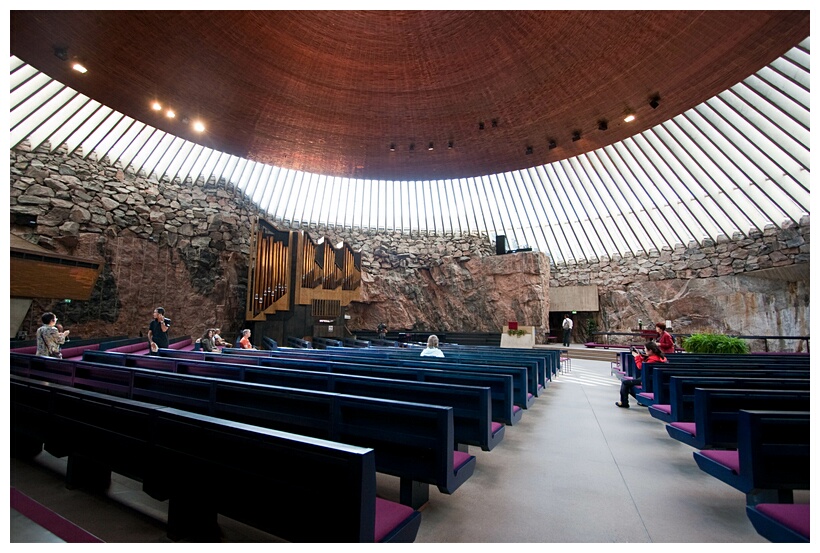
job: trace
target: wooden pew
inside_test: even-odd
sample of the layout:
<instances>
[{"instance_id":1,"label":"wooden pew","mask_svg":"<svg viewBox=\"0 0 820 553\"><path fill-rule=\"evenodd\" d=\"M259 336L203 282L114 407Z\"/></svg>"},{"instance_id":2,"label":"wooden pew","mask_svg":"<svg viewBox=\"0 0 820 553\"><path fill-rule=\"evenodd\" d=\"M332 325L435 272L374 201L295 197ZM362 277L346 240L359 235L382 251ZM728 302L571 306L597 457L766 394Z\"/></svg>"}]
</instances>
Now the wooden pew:
<instances>
[{"instance_id":1,"label":"wooden pew","mask_svg":"<svg viewBox=\"0 0 820 553\"><path fill-rule=\"evenodd\" d=\"M514 402L514 387L512 375L506 374L481 373L400 367L392 367L388 365L367 365L362 363L340 362L328 359L314 358L308 355L287 355L283 356L210 354L203 352L173 352L161 349L160 355L169 357L211 361L224 363L257 365L270 367L367 376L397 380L445 383L472 386L487 387L491 388L491 398L492 420L508 425L515 425L521 420L523 410Z\"/></svg>"},{"instance_id":2,"label":"wooden pew","mask_svg":"<svg viewBox=\"0 0 820 553\"><path fill-rule=\"evenodd\" d=\"M779 410L808 411L810 407L810 390L762 390L697 388L694 392L694 422L673 422L666 426L670 437L699 449L737 449L739 411L744 410Z\"/></svg>"},{"instance_id":3,"label":"wooden pew","mask_svg":"<svg viewBox=\"0 0 820 553\"><path fill-rule=\"evenodd\" d=\"M672 375L682 375L701 374L705 376L728 376L733 375L765 378L770 377L776 378L778 374L787 374L795 378L808 377L809 366L800 367L774 366L767 364L756 364L752 363L740 365L730 364L678 364L672 365L659 363L657 364L644 364L641 377L642 387L641 391L636 394L636 400L639 404L647 406L657 403L662 404L669 404L668 377ZM665 374L666 378L660 376L656 378L655 374L656 370ZM655 386L656 383L660 384L656 390Z\"/></svg>"},{"instance_id":4,"label":"wooden pew","mask_svg":"<svg viewBox=\"0 0 820 553\"><path fill-rule=\"evenodd\" d=\"M656 404L649 406L648 411L653 417L668 423L675 422L694 422L694 392L696 388L746 389L759 390L769 390L788 389L809 390L810 379L758 378L719 376L715 377L693 376L678 376L672 375L669 380L669 404Z\"/></svg>"},{"instance_id":5,"label":"wooden pew","mask_svg":"<svg viewBox=\"0 0 820 553\"><path fill-rule=\"evenodd\" d=\"M237 421L375 449L377 453L377 471L400 477L401 503L417 508L428 501L430 485L435 485L441 493L452 494L473 474L477 458L465 452L454 451L453 410L448 407L255 384L141 369L116 367L86 362L77 362L29 356L31 372L12 366L13 374L29 377L36 372L38 378L49 380L49 370L54 371L53 382L67 384L66 372L71 372L70 385L76 387L164 405Z\"/></svg>"},{"instance_id":6,"label":"wooden pew","mask_svg":"<svg viewBox=\"0 0 820 553\"><path fill-rule=\"evenodd\" d=\"M95 352L86 356L85 361L132 367L170 371L175 373L226 379L288 387L398 400L408 402L452 406L454 418L454 437L456 444L475 445L488 452L502 441L505 432L503 423L493 422L491 416L491 389L486 387L398 380L268 367L262 367L167 357L126 355Z\"/></svg>"},{"instance_id":7,"label":"wooden pew","mask_svg":"<svg viewBox=\"0 0 820 553\"><path fill-rule=\"evenodd\" d=\"M217 513L222 514L292 542L414 542L421 520L419 511L377 497L374 450L305 437L97 393L11 376L11 412L13 441L52 446L68 457L68 478L70 485L96 487L109 481L112 470L142 481L144 491L158 500L169 500L167 532L172 539L211 540L218 536Z\"/></svg>"},{"instance_id":8,"label":"wooden pew","mask_svg":"<svg viewBox=\"0 0 820 553\"><path fill-rule=\"evenodd\" d=\"M702 450L693 453L696 462L703 471L746 494L748 505L763 503L792 503L794 489L810 489L810 414L806 411L751 411L741 410L738 419L738 450Z\"/></svg>"},{"instance_id":9,"label":"wooden pew","mask_svg":"<svg viewBox=\"0 0 820 553\"><path fill-rule=\"evenodd\" d=\"M809 367L799 369L779 368L730 368L719 366L710 366L695 367L674 365L670 366L655 365L652 375L653 383L651 389L654 391L649 394L643 391L636 395L636 399L640 404L649 406L657 404L666 405L671 404L671 378L676 376L701 377L768 378L779 378L784 379L809 378Z\"/></svg>"},{"instance_id":10,"label":"wooden pew","mask_svg":"<svg viewBox=\"0 0 820 553\"><path fill-rule=\"evenodd\" d=\"M794 504L764 503L755 505L747 505L747 516L757 532L772 543L810 543L810 504Z\"/></svg>"}]
</instances>

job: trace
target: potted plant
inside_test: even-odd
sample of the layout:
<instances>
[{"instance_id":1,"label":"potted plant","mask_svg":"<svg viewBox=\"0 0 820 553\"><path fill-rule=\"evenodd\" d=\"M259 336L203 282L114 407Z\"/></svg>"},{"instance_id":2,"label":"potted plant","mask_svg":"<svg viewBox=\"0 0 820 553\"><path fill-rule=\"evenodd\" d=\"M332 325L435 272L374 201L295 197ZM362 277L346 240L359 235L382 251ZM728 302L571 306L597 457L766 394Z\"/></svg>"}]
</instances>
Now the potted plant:
<instances>
[{"instance_id":1,"label":"potted plant","mask_svg":"<svg viewBox=\"0 0 820 553\"><path fill-rule=\"evenodd\" d=\"M685 351L690 353L725 354L745 354L750 352L750 348L747 342L739 338L720 334L701 333L699 334L693 334L683 340L682 344Z\"/></svg>"}]
</instances>

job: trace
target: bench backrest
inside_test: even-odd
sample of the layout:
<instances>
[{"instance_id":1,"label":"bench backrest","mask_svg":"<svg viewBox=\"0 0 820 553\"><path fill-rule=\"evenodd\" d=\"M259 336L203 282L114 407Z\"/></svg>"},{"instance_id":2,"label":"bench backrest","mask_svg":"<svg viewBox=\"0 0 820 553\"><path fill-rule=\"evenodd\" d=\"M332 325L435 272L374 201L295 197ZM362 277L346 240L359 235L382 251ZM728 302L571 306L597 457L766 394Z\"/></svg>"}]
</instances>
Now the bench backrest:
<instances>
[{"instance_id":1,"label":"bench backrest","mask_svg":"<svg viewBox=\"0 0 820 553\"><path fill-rule=\"evenodd\" d=\"M809 377L809 369L782 369L778 368L756 369L715 368L707 367L699 368L656 365L653 374L653 384L650 390L655 394L654 398L656 403L671 404L671 378L675 376L688 376L750 378L776 378L789 379L796 378L800 379Z\"/></svg>"},{"instance_id":2,"label":"bench backrest","mask_svg":"<svg viewBox=\"0 0 820 553\"><path fill-rule=\"evenodd\" d=\"M808 410L802 412L792 411L741 410L738 420L738 450L741 475L756 489L786 489L797 490L810 488L810 415Z\"/></svg>"},{"instance_id":3,"label":"bench backrest","mask_svg":"<svg viewBox=\"0 0 820 553\"><path fill-rule=\"evenodd\" d=\"M129 464L153 497L169 498L174 505L191 504L198 495L212 503L216 511L292 542L374 542L376 493L375 455L373 450L304 437L77 389L11 376L12 431L26 432L29 437L47 442L62 436L72 454L90 456L108 466ZM34 424L28 416L31 412L41 414ZM24 419L29 419L27 425L17 426Z\"/></svg>"}]
</instances>

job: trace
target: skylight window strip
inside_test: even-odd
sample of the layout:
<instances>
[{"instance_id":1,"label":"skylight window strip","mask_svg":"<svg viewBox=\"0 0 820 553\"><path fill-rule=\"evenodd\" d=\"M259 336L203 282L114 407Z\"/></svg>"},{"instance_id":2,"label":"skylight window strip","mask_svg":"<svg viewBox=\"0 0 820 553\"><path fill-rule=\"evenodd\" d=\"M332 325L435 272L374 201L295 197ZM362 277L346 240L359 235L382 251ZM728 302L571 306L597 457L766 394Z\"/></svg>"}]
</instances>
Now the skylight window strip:
<instances>
[{"instance_id":1,"label":"skylight window strip","mask_svg":"<svg viewBox=\"0 0 820 553\"><path fill-rule=\"evenodd\" d=\"M640 187L655 210L647 209L647 214L652 218L654 223L665 243L659 246L658 251L663 250L664 245L672 249L677 242L684 244L688 243L692 237L691 233L681 231L680 219L672 220L662 208L669 203L658 201L655 193L658 187L658 183L653 181L645 166L641 162L640 153L636 145L636 137L631 137L615 145L614 151L618 153L625 166L631 174L635 183ZM660 230L665 227L674 231L676 241L670 241L667 235ZM655 213L663 219L663 225L659 223L653 214ZM651 185L652 189L647 188Z\"/></svg>"},{"instance_id":2,"label":"skylight window strip","mask_svg":"<svg viewBox=\"0 0 820 553\"><path fill-rule=\"evenodd\" d=\"M9 78L10 93L14 93L18 88L39 75L41 75L45 79L51 79L30 65L26 64L17 58L13 56L9 59L11 60Z\"/></svg>"},{"instance_id":3,"label":"skylight window strip","mask_svg":"<svg viewBox=\"0 0 820 553\"><path fill-rule=\"evenodd\" d=\"M641 134L640 134L633 137L629 144L634 145L635 149L632 154L645 173L653 184L654 189L660 192L668 205L673 208L672 213L683 228L686 232L679 232L679 236L688 235L692 237L714 236L698 220L691 212L687 203L688 195L682 195L680 190L678 177L657 153L650 142ZM675 204L683 206L683 209L674 209ZM671 220L671 215L664 219ZM678 201L672 201L671 196Z\"/></svg>"},{"instance_id":4,"label":"skylight window strip","mask_svg":"<svg viewBox=\"0 0 820 553\"><path fill-rule=\"evenodd\" d=\"M706 122L714 127L723 139L724 152L734 165L745 177L745 181L754 184L751 193L758 208L770 214L772 209L779 211L796 223L798 222L791 214L782 210L780 201L775 201L758 183L768 180L775 182L779 180L775 169L764 167L766 159L759 147L742 134L715 108L719 107L712 102L707 102L696 108L703 117ZM768 209L763 209L764 199L768 200L769 205ZM771 221L778 220L769 215ZM794 202L794 197L790 197Z\"/></svg>"},{"instance_id":5,"label":"skylight window strip","mask_svg":"<svg viewBox=\"0 0 820 553\"><path fill-rule=\"evenodd\" d=\"M606 176L611 184L607 187L611 195L615 189L626 207L621 209L621 213L632 231L636 244L630 239L630 246L633 253L640 251L648 251L652 248L656 248L652 233L646 226L647 223L637 210L643 208L643 204L635 194L628 182L613 159L617 154L612 145L593 151L595 163L600 165L605 173L601 176ZM634 227L635 223L640 228L640 232Z\"/></svg>"},{"instance_id":6,"label":"skylight window strip","mask_svg":"<svg viewBox=\"0 0 820 553\"><path fill-rule=\"evenodd\" d=\"M486 202L486 198L483 194L481 189L479 188L481 184L478 178L472 177L462 179L470 198L470 204L476 217L476 224L477 228L489 234L492 223L488 223L485 214ZM477 223L479 214L481 218L481 223Z\"/></svg>"},{"instance_id":7,"label":"skylight window strip","mask_svg":"<svg viewBox=\"0 0 820 553\"><path fill-rule=\"evenodd\" d=\"M84 158L86 158L93 153L97 152L100 145L117 127L124 117L121 113L111 110L95 131L85 142L89 144L83 144ZM96 138L93 136L96 134Z\"/></svg>"},{"instance_id":8,"label":"skylight window strip","mask_svg":"<svg viewBox=\"0 0 820 553\"><path fill-rule=\"evenodd\" d=\"M283 206L283 218L291 220L292 223L297 223L295 214L298 203L297 197L301 189L304 178L304 174L302 171L292 170L292 178L287 189L287 196Z\"/></svg>"},{"instance_id":9,"label":"skylight window strip","mask_svg":"<svg viewBox=\"0 0 820 553\"><path fill-rule=\"evenodd\" d=\"M58 111L60 102L53 103L50 101L59 96L59 94L68 88L55 81L51 81L15 107L10 113L10 131L16 131L25 133L29 129L35 128L39 125L40 121L47 118L53 113Z\"/></svg>"},{"instance_id":10,"label":"skylight window strip","mask_svg":"<svg viewBox=\"0 0 820 553\"><path fill-rule=\"evenodd\" d=\"M810 93L797 83L774 71L768 68L764 68L753 76L758 79L773 89L778 91L791 104L795 107L786 111L810 111L810 103L811 97Z\"/></svg>"},{"instance_id":11,"label":"skylight window strip","mask_svg":"<svg viewBox=\"0 0 820 553\"><path fill-rule=\"evenodd\" d=\"M236 163L231 171L229 178L226 181L226 188L232 190L237 191L238 189L237 185L236 185L250 162L247 158L241 158L237 157ZM237 170L240 170L239 178L235 179L234 178Z\"/></svg>"},{"instance_id":12,"label":"skylight window strip","mask_svg":"<svg viewBox=\"0 0 820 553\"><path fill-rule=\"evenodd\" d=\"M132 167L134 173L138 173L141 167L142 161L148 155L144 153L145 146L150 142L159 140L158 134L158 130L152 127L145 125L139 131L137 135L131 143L123 151L121 155L124 158L128 150L134 150L127 162L122 163L124 168ZM135 163L138 156L141 156L140 161ZM137 142L138 138L142 142Z\"/></svg>"},{"instance_id":13,"label":"skylight window strip","mask_svg":"<svg viewBox=\"0 0 820 553\"><path fill-rule=\"evenodd\" d=\"M70 90L66 89L65 103L58 108L50 111L42 110L43 120L36 129L30 130L25 125L18 128L16 132L11 132L11 147L15 148L24 141L28 140L32 149L35 150L47 142L52 146L51 151L60 144L54 144L51 140L66 124L74 114L88 104L89 98L82 98L75 94L72 96Z\"/></svg>"},{"instance_id":14,"label":"skylight window strip","mask_svg":"<svg viewBox=\"0 0 820 553\"><path fill-rule=\"evenodd\" d=\"M99 108L84 126L85 131L87 132L85 136L81 135L77 135L80 139L74 149L68 154L70 155L75 150L82 150L82 159L87 159L89 155L93 153L93 148L90 143L94 142L94 136L99 133L105 123L115 112L106 106L100 104Z\"/></svg>"},{"instance_id":15,"label":"skylight window strip","mask_svg":"<svg viewBox=\"0 0 820 553\"><path fill-rule=\"evenodd\" d=\"M809 152L810 130L802 121L794 117L793 114L785 113L778 104L773 101L772 94L764 95L747 80L727 91L726 95L730 94L737 98L737 102L742 102L755 112L757 117L765 119L767 124L777 129L786 136L790 142L797 144L798 156L805 156L804 152ZM766 90L771 93L771 88Z\"/></svg>"},{"instance_id":16,"label":"skylight window strip","mask_svg":"<svg viewBox=\"0 0 820 553\"><path fill-rule=\"evenodd\" d=\"M713 167L717 169L715 177L724 176L728 182L728 187L722 186L726 195L741 193L737 199L743 203L743 212L750 222L752 228L761 230L767 221L773 220L771 216L762 211L753 198L749 196L748 191L741 184L750 180L734 162L731 155L737 153L726 140L697 109L693 109L681 115L695 130L699 134L698 138L693 140L694 145L706 153L713 161ZM748 229L742 233L748 236Z\"/></svg>"},{"instance_id":17,"label":"skylight window strip","mask_svg":"<svg viewBox=\"0 0 820 553\"><path fill-rule=\"evenodd\" d=\"M602 222L602 213L609 213L608 208L592 185L587 171L582 162L583 158L577 156L566 160L565 171L572 174L579 190L583 191L585 198L580 200L585 216L589 220L599 242L601 249L598 253L598 258L604 255L611 260L613 251L622 253L607 225L601 224L601 228L606 236L602 236L594 221L597 220ZM590 213L585 206L591 206L593 211Z\"/></svg>"},{"instance_id":18,"label":"skylight window strip","mask_svg":"<svg viewBox=\"0 0 820 553\"><path fill-rule=\"evenodd\" d=\"M202 146L189 141L185 140L185 147L189 147L187 153L178 166L179 167L168 175L171 181L176 181L181 185L185 185L188 181L190 169L196 162L204 149ZM188 166L189 170L184 169Z\"/></svg>"},{"instance_id":19,"label":"skylight window strip","mask_svg":"<svg viewBox=\"0 0 820 553\"><path fill-rule=\"evenodd\" d=\"M377 228L386 230L388 228L387 203L387 186L385 180L374 181L374 186L376 194L376 206L375 210L376 224Z\"/></svg>"},{"instance_id":20,"label":"skylight window strip","mask_svg":"<svg viewBox=\"0 0 820 553\"><path fill-rule=\"evenodd\" d=\"M499 174L489 175L489 180L492 184L492 189L498 203L503 207L503 211L499 208L499 216L501 220L501 226L512 239L517 249L522 243L521 237L518 234L515 229L521 227L520 221L512 217L513 212L509 209L512 201L512 194L503 179L504 173ZM506 187L506 192L502 189Z\"/></svg>"},{"instance_id":21,"label":"skylight window strip","mask_svg":"<svg viewBox=\"0 0 820 553\"><path fill-rule=\"evenodd\" d=\"M219 161L222 156L222 153L210 148L203 148L209 153L200 167L195 171L194 183L202 182L203 186L207 186L210 182L216 183L216 179L214 172Z\"/></svg>"},{"instance_id":22,"label":"skylight window strip","mask_svg":"<svg viewBox=\"0 0 820 553\"><path fill-rule=\"evenodd\" d=\"M597 246L592 240L589 230L594 231L594 229L587 229L587 225L583 223L584 218L588 219L586 212L583 208L581 199L573 181L571 171L566 171L569 164L562 160L562 161L552 164L557 178L561 185L560 189L563 192L566 199L566 205L572 212L572 217L569 221L571 227L575 233L576 241L581 249L582 255L581 259L588 259L591 253L600 252L603 245L599 238ZM578 239L578 228L580 230L584 240L582 241Z\"/></svg>"},{"instance_id":23,"label":"skylight window strip","mask_svg":"<svg viewBox=\"0 0 820 553\"><path fill-rule=\"evenodd\" d=\"M273 166L268 164L260 163L260 170L257 176L256 182L254 186L254 192L251 199L256 206L261 206L267 192L267 184L273 173Z\"/></svg>"},{"instance_id":24,"label":"skylight window strip","mask_svg":"<svg viewBox=\"0 0 820 553\"><path fill-rule=\"evenodd\" d=\"M712 198L707 198L706 202L700 201L701 197L707 196L702 185L695 176L688 165L691 161L687 152L681 148L662 126L657 126L643 133L643 137L658 157L662 159L669 171L673 175L678 186L684 191L678 194L679 199L687 208L699 226L705 228L704 218L711 222L716 234L726 233L728 229L725 222L727 216L724 209L716 205ZM720 222L716 215L716 211L721 211Z\"/></svg>"},{"instance_id":25,"label":"skylight window strip","mask_svg":"<svg viewBox=\"0 0 820 553\"><path fill-rule=\"evenodd\" d=\"M261 201L259 205L262 211L264 213L275 218L275 210L272 206L277 196L277 189L279 188L280 184L282 169L277 166L272 166L272 170L269 176L265 189L265 193L262 200L264 203L264 209L261 208L263 204Z\"/></svg>"},{"instance_id":26,"label":"skylight window strip","mask_svg":"<svg viewBox=\"0 0 820 553\"><path fill-rule=\"evenodd\" d=\"M156 161L151 169L148 173L149 177L155 174L157 181L162 182L168 172L168 169L174 164L178 157L190 143L181 138L167 133L163 140L164 146L156 151ZM177 162L177 167L181 165L181 162ZM170 176L168 181L174 181ZM170 141L165 141L167 137Z\"/></svg>"},{"instance_id":27,"label":"skylight window strip","mask_svg":"<svg viewBox=\"0 0 820 553\"><path fill-rule=\"evenodd\" d=\"M192 187L197 183L202 176L202 171L210 156L210 154L214 151L201 145L195 145L194 149L199 148L198 153L187 171L185 171L185 177L181 179L183 183L187 182L190 178ZM202 178L203 186L207 178Z\"/></svg>"},{"instance_id":28,"label":"skylight window strip","mask_svg":"<svg viewBox=\"0 0 820 553\"><path fill-rule=\"evenodd\" d=\"M543 229L535 216L536 210L534 201L531 192L534 187L529 174L521 171L514 171L512 175L522 201L525 206L524 211L530 236L527 240L530 247L537 251L543 251L543 241L539 241L537 234L536 229L543 234ZM530 214L534 217L534 221L530 218ZM525 193L526 199L523 198Z\"/></svg>"},{"instance_id":29,"label":"skylight window strip","mask_svg":"<svg viewBox=\"0 0 820 553\"><path fill-rule=\"evenodd\" d=\"M450 182L457 205L457 212L459 216L459 226L462 233L466 230L467 235L472 235L472 230L475 225L470 225L470 218L475 216L473 207L465 198L464 179L452 179Z\"/></svg>"},{"instance_id":30,"label":"skylight window strip","mask_svg":"<svg viewBox=\"0 0 820 553\"><path fill-rule=\"evenodd\" d=\"M9 106L12 113L19 111L26 113L32 112L38 110L49 98L68 87L56 81L41 73L35 73L28 79L22 82L16 87L10 91L10 99ZM18 115L11 119L11 128L13 129L16 121L24 116Z\"/></svg>"},{"instance_id":31,"label":"skylight window strip","mask_svg":"<svg viewBox=\"0 0 820 553\"><path fill-rule=\"evenodd\" d=\"M792 86L801 88L802 94L810 95L810 73L804 68L791 62L788 58L782 57L767 65L766 69L774 74L778 75L783 79L789 82Z\"/></svg>"},{"instance_id":32,"label":"skylight window strip","mask_svg":"<svg viewBox=\"0 0 820 553\"><path fill-rule=\"evenodd\" d=\"M127 137L135 124L135 120L123 115L122 115L116 125L100 142L94 149L97 153L98 159L102 160L107 159L113 167L114 163L108 156L109 154L119 143L127 143L126 135Z\"/></svg>"},{"instance_id":33,"label":"skylight window strip","mask_svg":"<svg viewBox=\"0 0 820 553\"><path fill-rule=\"evenodd\" d=\"M447 221L451 235L461 234L460 220L458 215L459 211L455 206L451 191L448 186L450 179L442 179L438 181L440 195L444 195L444 203L447 207Z\"/></svg>"},{"instance_id":34,"label":"skylight window strip","mask_svg":"<svg viewBox=\"0 0 820 553\"><path fill-rule=\"evenodd\" d=\"M795 47L788 51L780 58L772 64L776 63L782 72L787 74L791 74L791 71L782 68L780 64L790 64L796 68L798 74L810 75L810 52L799 47Z\"/></svg>"},{"instance_id":35,"label":"skylight window strip","mask_svg":"<svg viewBox=\"0 0 820 553\"><path fill-rule=\"evenodd\" d=\"M497 214L494 214L495 198L490 195L487 190L488 180L487 176L475 177L477 184L481 183L481 192L485 200L481 204L483 209L486 209L492 228L493 234L496 236L503 233L503 227L501 224Z\"/></svg>"},{"instance_id":36,"label":"skylight window strip","mask_svg":"<svg viewBox=\"0 0 820 553\"><path fill-rule=\"evenodd\" d=\"M521 216L523 209L519 209L520 201L520 195L513 187L514 181L509 172L499 174L499 185L507 188L507 193L503 195L508 205L508 210L510 214L510 225L514 228L519 228L522 238L517 240L517 249L521 248L529 244L529 240L524 229L525 225Z\"/></svg>"},{"instance_id":37,"label":"skylight window strip","mask_svg":"<svg viewBox=\"0 0 820 553\"><path fill-rule=\"evenodd\" d=\"M755 149L761 156L749 156L759 160L760 169L769 174L780 174L797 175L808 169L808 158L804 164L796 155L790 154L790 150L799 151L799 144L792 141L788 135L782 134L778 128L768 124L767 119L757 116L758 112L750 109L745 109L740 114L741 109L748 106L739 107L732 101L738 98L733 95L717 96L709 105L735 132L733 141L739 144L745 144L742 150ZM769 167L774 164L774 168Z\"/></svg>"},{"instance_id":38,"label":"skylight window strip","mask_svg":"<svg viewBox=\"0 0 820 553\"><path fill-rule=\"evenodd\" d=\"M83 143L94 131L98 127L99 123L111 110L105 106L96 102L92 102L95 107L85 120L75 128L76 130L67 137L64 142L67 147L67 151L66 155L71 156L81 147ZM83 152L84 159L88 152Z\"/></svg>"},{"instance_id":39,"label":"skylight window strip","mask_svg":"<svg viewBox=\"0 0 820 553\"><path fill-rule=\"evenodd\" d=\"M557 221L554 211L551 220L548 214L546 208L553 209L551 204L548 198L545 205L543 200L547 195L547 187L551 186L546 179L546 175L543 166L536 168L529 168L527 171L534 185L534 191L538 198L543 209L544 219L541 223L541 227L544 234L546 245L546 249L552 262L557 263L563 261L564 255L561 250L561 242L558 238L555 232L555 228ZM550 234L549 238L546 234L548 230Z\"/></svg>"},{"instance_id":40,"label":"skylight window strip","mask_svg":"<svg viewBox=\"0 0 820 553\"><path fill-rule=\"evenodd\" d=\"M311 173L303 173L303 177L302 184L299 189L298 197L302 205L298 219L301 222L311 222L306 219L307 207L311 202L309 200L310 196L314 189L313 182L315 175ZM294 219L297 219L295 211L294 213Z\"/></svg>"},{"instance_id":41,"label":"skylight window strip","mask_svg":"<svg viewBox=\"0 0 820 553\"><path fill-rule=\"evenodd\" d=\"M325 185L322 191L321 201L317 202L319 210L317 216L317 224L321 225L324 224L326 228L331 228L330 212L331 202L331 198L335 199L339 197L337 186L338 177L331 176L327 176L325 180Z\"/></svg>"},{"instance_id":42,"label":"skylight window strip","mask_svg":"<svg viewBox=\"0 0 820 553\"><path fill-rule=\"evenodd\" d=\"M723 213L723 219L731 222L731 226L738 229L749 229L755 224L746 211L748 205L747 199L740 195L729 193L736 186L721 170L716 161L704 147L709 144L687 118L682 116L666 122L656 129L665 131L667 135L659 134L668 148L679 147L680 151L676 156L687 168L692 177L690 188L700 204L704 206L714 206ZM728 237L733 233L726 232ZM696 132L698 137L693 137Z\"/></svg>"},{"instance_id":43,"label":"skylight window strip","mask_svg":"<svg viewBox=\"0 0 820 553\"><path fill-rule=\"evenodd\" d=\"M563 192L563 183L557 171L561 167L557 162L549 165L543 166L544 172L550 187L544 189L552 195L551 205L556 217L554 225L558 227L563 236L563 244L570 255L562 255L565 262L576 259L583 258L583 255L578 255L578 252L583 250L576 232L571 223L572 219L567 211L567 202L563 199L559 191ZM555 207L560 208L560 214L559 214Z\"/></svg>"}]
</instances>

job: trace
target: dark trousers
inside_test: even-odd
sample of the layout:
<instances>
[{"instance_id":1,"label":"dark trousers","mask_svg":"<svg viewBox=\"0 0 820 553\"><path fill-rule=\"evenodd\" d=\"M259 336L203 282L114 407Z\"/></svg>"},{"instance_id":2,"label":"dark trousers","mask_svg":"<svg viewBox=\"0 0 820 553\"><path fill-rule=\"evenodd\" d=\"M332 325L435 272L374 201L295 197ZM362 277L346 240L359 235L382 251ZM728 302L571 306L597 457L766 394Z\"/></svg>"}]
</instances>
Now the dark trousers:
<instances>
[{"instance_id":1,"label":"dark trousers","mask_svg":"<svg viewBox=\"0 0 820 553\"><path fill-rule=\"evenodd\" d=\"M570 341L571 329L564 329L563 332L563 344L564 346L568 346L570 345Z\"/></svg>"},{"instance_id":2,"label":"dark trousers","mask_svg":"<svg viewBox=\"0 0 820 553\"><path fill-rule=\"evenodd\" d=\"M641 385L641 379L632 379L630 380L624 380L621 382L620 393L620 400L622 404L626 405L629 403L628 396L630 395L635 396L634 387Z\"/></svg>"}]
</instances>

